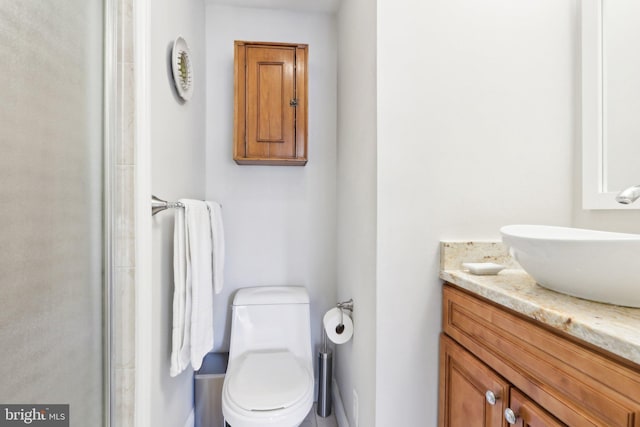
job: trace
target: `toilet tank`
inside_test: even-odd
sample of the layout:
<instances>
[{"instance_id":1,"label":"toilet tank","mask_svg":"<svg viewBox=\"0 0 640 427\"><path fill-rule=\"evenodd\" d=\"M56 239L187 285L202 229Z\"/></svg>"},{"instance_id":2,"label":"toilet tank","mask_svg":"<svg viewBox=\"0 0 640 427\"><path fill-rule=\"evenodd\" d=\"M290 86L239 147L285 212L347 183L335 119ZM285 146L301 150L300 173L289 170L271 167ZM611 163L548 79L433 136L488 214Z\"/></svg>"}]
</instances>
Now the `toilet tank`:
<instances>
[{"instance_id":1,"label":"toilet tank","mask_svg":"<svg viewBox=\"0 0 640 427\"><path fill-rule=\"evenodd\" d=\"M233 300L229 359L233 359L248 351L273 350L281 350L286 349L301 358L310 360L311 353L309 299L308 293L304 287L264 287L244 288L239 290Z\"/></svg>"}]
</instances>

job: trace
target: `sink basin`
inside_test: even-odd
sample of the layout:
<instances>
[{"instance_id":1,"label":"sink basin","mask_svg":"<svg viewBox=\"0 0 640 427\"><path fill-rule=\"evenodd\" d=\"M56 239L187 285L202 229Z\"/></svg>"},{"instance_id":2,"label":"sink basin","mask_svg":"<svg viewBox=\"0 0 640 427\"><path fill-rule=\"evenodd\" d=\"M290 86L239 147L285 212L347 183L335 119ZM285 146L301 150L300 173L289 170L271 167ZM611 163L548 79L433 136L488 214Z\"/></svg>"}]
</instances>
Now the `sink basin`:
<instances>
[{"instance_id":1,"label":"sink basin","mask_svg":"<svg viewBox=\"0 0 640 427\"><path fill-rule=\"evenodd\" d=\"M533 225L509 225L501 228L502 240L509 248L510 254L537 283L546 288L570 295L590 300L631 307L640 307L640 235L551 226Z\"/></svg>"}]
</instances>

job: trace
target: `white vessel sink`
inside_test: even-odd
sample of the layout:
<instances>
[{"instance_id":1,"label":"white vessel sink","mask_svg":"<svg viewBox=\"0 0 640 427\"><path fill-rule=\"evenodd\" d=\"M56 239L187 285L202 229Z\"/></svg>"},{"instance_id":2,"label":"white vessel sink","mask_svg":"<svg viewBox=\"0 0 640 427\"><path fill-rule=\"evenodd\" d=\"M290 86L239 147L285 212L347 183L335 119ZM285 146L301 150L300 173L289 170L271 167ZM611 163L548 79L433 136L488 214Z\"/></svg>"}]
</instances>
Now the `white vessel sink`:
<instances>
[{"instance_id":1,"label":"white vessel sink","mask_svg":"<svg viewBox=\"0 0 640 427\"><path fill-rule=\"evenodd\" d=\"M534 225L510 225L501 228L502 240L509 247L510 253L521 266L541 286L563 293L590 300L631 307L640 307L640 239L640 235L561 227Z\"/></svg>"}]
</instances>

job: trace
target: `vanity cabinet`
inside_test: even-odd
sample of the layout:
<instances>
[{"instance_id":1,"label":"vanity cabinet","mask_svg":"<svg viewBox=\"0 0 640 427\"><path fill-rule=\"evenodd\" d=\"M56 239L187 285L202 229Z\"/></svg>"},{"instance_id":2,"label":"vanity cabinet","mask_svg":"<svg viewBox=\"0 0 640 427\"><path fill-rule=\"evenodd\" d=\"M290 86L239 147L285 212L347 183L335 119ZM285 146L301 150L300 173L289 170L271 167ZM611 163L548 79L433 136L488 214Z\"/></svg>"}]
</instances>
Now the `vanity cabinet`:
<instances>
[{"instance_id":1,"label":"vanity cabinet","mask_svg":"<svg viewBox=\"0 0 640 427\"><path fill-rule=\"evenodd\" d=\"M305 165L307 161L307 66L308 46L303 44L271 43L235 41L234 90L234 159L238 164L261 165Z\"/></svg>"},{"instance_id":2,"label":"vanity cabinet","mask_svg":"<svg viewBox=\"0 0 640 427\"><path fill-rule=\"evenodd\" d=\"M509 425L505 411L511 410L512 424L521 427L559 427L564 425L508 383L494 371L448 337L442 334L440 344L441 381L440 408L439 426L460 427L497 427Z\"/></svg>"},{"instance_id":3,"label":"vanity cabinet","mask_svg":"<svg viewBox=\"0 0 640 427\"><path fill-rule=\"evenodd\" d=\"M557 330L452 285L446 284L443 293L443 329L440 345L439 427L475 426L499 426L506 427L510 425L540 427L565 426L640 427L640 367L632 363L563 333L561 324ZM513 411L515 419L508 423L504 413L508 410ZM487 391L492 393L495 399L486 396Z\"/></svg>"},{"instance_id":4,"label":"vanity cabinet","mask_svg":"<svg viewBox=\"0 0 640 427\"><path fill-rule=\"evenodd\" d=\"M503 426L503 412L507 407L507 399L509 391L509 384L484 364L449 338L443 335L440 341L440 360L441 386L446 393L440 393L440 426L461 427L480 427Z\"/></svg>"}]
</instances>

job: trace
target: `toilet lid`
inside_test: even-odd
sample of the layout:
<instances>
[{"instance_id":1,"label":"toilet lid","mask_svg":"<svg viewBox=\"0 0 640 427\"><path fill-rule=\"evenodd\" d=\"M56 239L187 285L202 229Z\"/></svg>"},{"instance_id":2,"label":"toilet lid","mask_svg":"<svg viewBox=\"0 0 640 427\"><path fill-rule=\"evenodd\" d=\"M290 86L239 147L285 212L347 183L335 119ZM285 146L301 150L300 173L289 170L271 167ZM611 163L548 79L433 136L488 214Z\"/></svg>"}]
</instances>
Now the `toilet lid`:
<instances>
[{"instance_id":1,"label":"toilet lid","mask_svg":"<svg viewBox=\"0 0 640 427\"><path fill-rule=\"evenodd\" d=\"M245 409L257 411L272 410L288 407L300 400L309 387L309 376L307 371L296 357L288 351L278 351L274 352L249 352L241 357L229 380L229 395L236 404Z\"/></svg>"}]
</instances>

